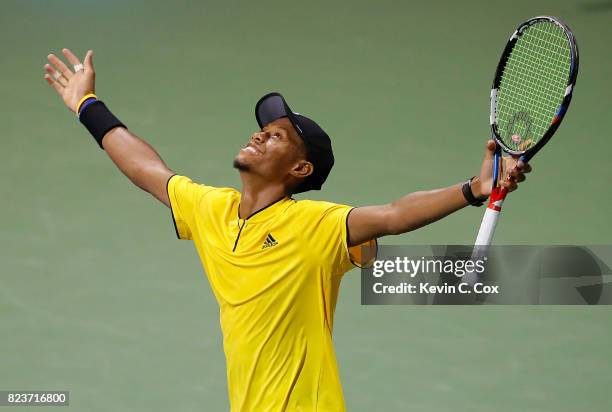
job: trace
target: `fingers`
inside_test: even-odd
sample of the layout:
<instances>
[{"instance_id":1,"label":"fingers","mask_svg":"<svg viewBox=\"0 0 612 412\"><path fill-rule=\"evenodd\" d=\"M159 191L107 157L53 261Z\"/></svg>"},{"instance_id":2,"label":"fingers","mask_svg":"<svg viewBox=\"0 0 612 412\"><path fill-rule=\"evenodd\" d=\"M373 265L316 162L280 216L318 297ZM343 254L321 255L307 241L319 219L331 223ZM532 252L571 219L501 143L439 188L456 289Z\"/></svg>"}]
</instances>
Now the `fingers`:
<instances>
[{"instance_id":1,"label":"fingers","mask_svg":"<svg viewBox=\"0 0 612 412\"><path fill-rule=\"evenodd\" d=\"M53 87L56 92L61 96L62 94L63 87L48 74L45 74L44 77L48 84L52 87Z\"/></svg>"},{"instance_id":2,"label":"fingers","mask_svg":"<svg viewBox=\"0 0 612 412\"><path fill-rule=\"evenodd\" d=\"M532 169L530 164L526 163L525 163L521 160L519 160L517 164L517 168L523 172L523 173L527 173L531 172Z\"/></svg>"},{"instance_id":3,"label":"fingers","mask_svg":"<svg viewBox=\"0 0 612 412\"><path fill-rule=\"evenodd\" d=\"M517 190L518 184L526 180L525 174L531 172L532 168L529 164L525 163L520 159L515 166L508 172L507 177L502 183L502 186L506 188L509 192Z\"/></svg>"},{"instance_id":4,"label":"fingers","mask_svg":"<svg viewBox=\"0 0 612 412\"><path fill-rule=\"evenodd\" d=\"M508 173L508 178L516 182L522 182L526 180L526 176L521 172L517 170L513 170Z\"/></svg>"},{"instance_id":5,"label":"fingers","mask_svg":"<svg viewBox=\"0 0 612 412\"><path fill-rule=\"evenodd\" d=\"M509 179L505 179L501 184L502 187L507 188L505 189L509 192L515 191L518 187L518 183L513 180Z\"/></svg>"},{"instance_id":6,"label":"fingers","mask_svg":"<svg viewBox=\"0 0 612 412\"><path fill-rule=\"evenodd\" d=\"M62 52L66 58L67 58L71 65L75 66L73 65L81 64L80 60L69 50L69 49L66 48L62 49Z\"/></svg>"},{"instance_id":7,"label":"fingers","mask_svg":"<svg viewBox=\"0 0 612 412\"><path fill-rule=\"evenodd\" d=\"M94 71L93 60L93 52L92 50L88 50L85 57L84 62L84 66L86 71Z\"/></svg>"},{"instance_id":8,"label":"fingers","mask_svg":"<svg viewBox=\"0 0 612 412\"><path fill-rule=\"evenodd\" d=\"M495 141L491 140L488 140L485 145L486 149L485 154L485 160L492 160L495 152L496 145Z\"/></svg>"},{"instance_id":9,"label":"fingers","mask_svg":"<svg viewBox=\"0 0 612 412\"><path fill-rule=\"evenodd\" d=\"M48 60L51 64L55 68L62 73L62 74L66 79L70 79L73 75L73 72L67 67L63 61L53 54L49 54L48 56Z\"/></svg>"},{"instance_id":10,"label":"fingers","mask_svg":"<svg viewBox=\"0 0 612 412\"><path fill-rule=\"evenodd\" d=\"M514 166L508 174L513 175L513 172L519 172L523 174L530 173L532 170L531 165L530 165L522 160L518 160L518 161Z\"/></svg>"},{"instance_id":11,"label":"fingers","mask_svg":"<svg viewBox=\"0 0 612 412\"><path fill-rule=\"evenodd\" d=\"M56 82L63 87L66 87L68 82L61 72L60 72L50 65L45 63L44 67L47 72L55 82Z\"/></svg>"}]
</instances>

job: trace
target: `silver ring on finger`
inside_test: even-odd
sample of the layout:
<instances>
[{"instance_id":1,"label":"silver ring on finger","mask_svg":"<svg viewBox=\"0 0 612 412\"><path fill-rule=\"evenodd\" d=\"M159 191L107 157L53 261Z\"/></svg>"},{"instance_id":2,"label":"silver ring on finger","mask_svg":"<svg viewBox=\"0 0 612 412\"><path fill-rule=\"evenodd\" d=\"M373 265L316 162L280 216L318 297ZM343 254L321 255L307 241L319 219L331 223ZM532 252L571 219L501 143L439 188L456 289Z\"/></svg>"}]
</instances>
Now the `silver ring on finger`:
<instances>
[{"instance_id":1,"label":"silver ring on finger","mask_svg":"<svg viewBox=\"0 0 612 412\"><path fill-rule=\"evenodd\" d=\"M53 77L56 81L60 81L58 80L63 76L61 72L57 71L55 71L54 75L53 73Z\"/></svg>"},{"instance_id":2,"label":"silver ring on finger","mask_svg":"<svg viewBox=\"0 0 612 412\"><path fill-rule=\"evenodd\" d=\"M75 64L73 67L74 71L77 72L83 70L84 70L84 68L83 64L79 63L80 64Z\"/></svg>"}]
</instances>

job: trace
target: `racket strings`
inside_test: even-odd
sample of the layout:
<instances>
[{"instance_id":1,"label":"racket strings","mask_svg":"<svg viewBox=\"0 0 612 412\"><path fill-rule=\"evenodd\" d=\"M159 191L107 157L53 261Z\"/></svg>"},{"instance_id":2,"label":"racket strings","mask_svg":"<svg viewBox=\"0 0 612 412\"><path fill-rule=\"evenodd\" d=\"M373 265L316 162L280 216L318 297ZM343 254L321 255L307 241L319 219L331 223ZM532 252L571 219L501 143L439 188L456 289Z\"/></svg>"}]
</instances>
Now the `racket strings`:
<instances>
[{"instance_id":1,"label":"racket strings","mask_svg":"<svg viewBox=\"0 0 612 412\"><path fill-rule=\"evenodd\" d=\"M563 29L555 24L548 22L539 22L525 29L517 41L507 61L502 76L497 98L496 121L500 136L511 150L524 151L534 145L546 133L558 110L563 99L569 76L570 64L570 50L567 37Z\"/></svg>"},{"instance_id":2,"label":"racket strings","mask_svg":"<svg viewBox=\"0 0 612 412\"><path fill-rule=\"evenodd\" d=\"M550 34L539 29L541 38L526 38L521 43L522 47L518 48L516 54L513 53L517 60L514 68L522 65L522 70L507 70L506 74L508 79L513 81L507 84L512 90L517 95L522 92L524 96L519 96L530 100L531 104L540 103L543 99L545 104L542 108L547 110L538 110L537 106L532 109L541 117L545 117L550 114L551 105L555 109L560 102L556 97L547 92L551 89L555 89L564 88L566 81L567 75L557 70L556 67L550 65L550 54L547 56L543 55L542 50L547 51L540 43L546 40L544 36L550 36ZM549 81L556 76L558 82ZM525 53L519 53L523 47ZM509 69L513 68L510 64ZM527 59L531 56L531 60Z\"/></svg>"},{"instance_id":3,"label":"racket strings","mask_svg":"<svg viewBox=\"0 0 612 412\"><path fill-rule=\"evenodd\" d=\"M537 92L545 92L554 89L565 88L568 72L561 71L554 63L562 61L565 56L567 61L566 66L569 66L569 51L563 53L562 46L567 43L556 44L554 48L544 48L541 43L546 42L549 46L554 44L546 41L546 37L551 37L551 33L542 30L536 27L532 27L533 30L540 32L538 37L525 38L520 44L525 52L520 54L515 55L518 65L522 65L525 70L521 73L520 70L508 70L508 75L514 77L515 82L513 86L521 85L517 80L522 80L532 89L526 88L525 89L532 99L537 96ZM550 95L545 94L539 97L549 97L549 102L556 102ZM557 37L557 41L565 42L565 37ZM526 74L524 78L519 77L520 74Z\"/></svg>"},{"instance_id":4,"label":"racket strings","mask_svg":"<svg viewBox=\"0 0 612 412\"><path fill-rule=\"evenodd\" d=\"M567 60L567 64L569 64L569 48L567 45L567 39L561 29L554 25L555 28L558 28L559 32L555 33L550 30L548 31L544 30L537 26L532 26L531 30L536 32L539 37L529 44L538 51L538 49L540 54L535 56L541 59L545 56L548 57L553 57L555 61L560 61ZM548 69L560 76L566 78L568 73L560 69L559 66L549 65ZM551 24L545 24L548 26L554 26Z\"/></svg>"}]
</instances>

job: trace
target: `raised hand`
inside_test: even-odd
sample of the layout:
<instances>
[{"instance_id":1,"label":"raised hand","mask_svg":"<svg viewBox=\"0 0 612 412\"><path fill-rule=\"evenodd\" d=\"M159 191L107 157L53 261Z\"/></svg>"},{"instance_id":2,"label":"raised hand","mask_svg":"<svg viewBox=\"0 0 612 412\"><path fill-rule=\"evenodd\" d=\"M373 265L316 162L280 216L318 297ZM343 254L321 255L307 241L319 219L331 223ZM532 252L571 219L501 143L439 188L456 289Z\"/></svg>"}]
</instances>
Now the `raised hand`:
<instances>
[{"instance_id":1,"label":"raised hand","mask_svg":"<svg viewBox=\"0 0 612 412\"><path fill-rule=\"evenodd\" d=\"M63 100L68 109L76 113L77 105L84 95L91 93L95 93L95 74L93 64L93 51L90 50L86 53L83 64L69 49L62 49L62 52L72 67L71 69L59 58L52 53L47 56L49 63L44 65L46 73L44 77L47 82L58 94Z\"/></svg>"},{"instance_id":2,"label":"raised hand","mask_svg":"<svg viewBox=\"0 0 612 412\"><path fill-rule=\"evenodd\" d=\"M501 174L499 172L499 182L500 186L505 187L509 193L517 189L519 183L525 181L527 173L531 172L531 166L521 160L517 157L509 156L503 156L500 161ZM489 140L486 144L486 149L484 158L479 176L472 182L472 189L473 193L476 197L487 196L491 194L493 176L494 154L496 147L495 141Z\"/></svg>"}]
</instances>

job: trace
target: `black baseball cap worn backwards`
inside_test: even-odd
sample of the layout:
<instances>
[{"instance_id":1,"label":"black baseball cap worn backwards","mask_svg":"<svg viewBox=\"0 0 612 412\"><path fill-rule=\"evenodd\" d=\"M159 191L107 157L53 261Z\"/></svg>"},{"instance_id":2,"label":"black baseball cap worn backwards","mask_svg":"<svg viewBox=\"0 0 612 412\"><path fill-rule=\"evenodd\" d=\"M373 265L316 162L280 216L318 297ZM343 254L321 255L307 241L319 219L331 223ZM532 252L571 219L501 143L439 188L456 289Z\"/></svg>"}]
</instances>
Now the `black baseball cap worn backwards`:
<instances>
[{"instance_id":1,"label":"black baseball cap worn backwards","mask_svg":"<svg viewBox=\"0 0 612 412\"><path fill-rule=\"evenodd\" d=\"M313 173L306 178L294 191L294 193L299 193L311 190L320 190L322 186L329 174L334 164L334 158L330 139L326 132L315 122L307 117L292 111L284 98L281 94L274 92L265 95L258 101L255 107L255 115L260 128L280 118L287 117L303 141L307 151L307 160L313 164Z\"/></svg>"}]
</instances>

